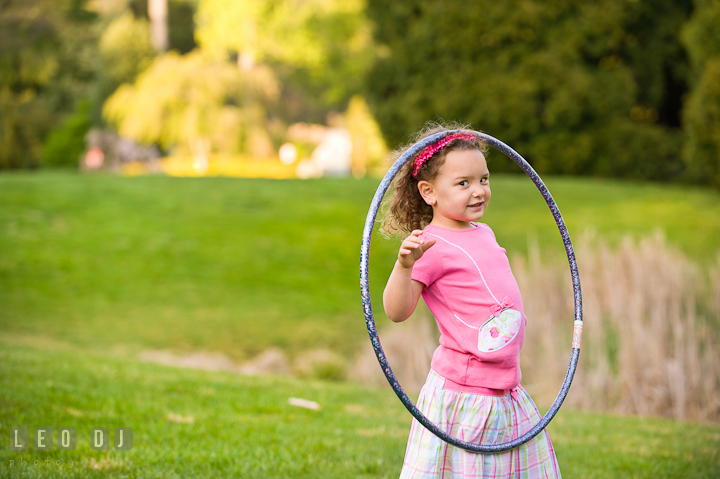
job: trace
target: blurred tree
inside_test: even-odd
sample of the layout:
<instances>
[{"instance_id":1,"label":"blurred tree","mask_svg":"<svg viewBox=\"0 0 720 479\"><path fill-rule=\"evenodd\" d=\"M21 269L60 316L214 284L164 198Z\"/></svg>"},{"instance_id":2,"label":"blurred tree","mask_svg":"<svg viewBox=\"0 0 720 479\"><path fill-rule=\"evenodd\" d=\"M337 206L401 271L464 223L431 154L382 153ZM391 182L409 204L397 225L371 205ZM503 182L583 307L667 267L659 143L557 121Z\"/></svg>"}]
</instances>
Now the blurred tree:
<instances>
[{"instance_id":1,"label":"blurred tree","mask_svg":"<svg viewBox=\"0 0 720 479\"><path fill-rule=\"evenodd\" d=\"M123 83L134 81L138 74L146 69L153 61L155 54L150 37L148 22L144 18L137 19L128 11L112 20L100 38L100 52L102 56L104 75L115 84L115 88Z\"/></svg>"},{"instance_id":2,"label":"blurred tree","mask_svg":"<svg viewBox=\"0 0 720 479\"><path fill-rule=\"evenodd\" d=\"M167 0L167 6L168 50L176 50L182 53L187 53L197 46L194 39L194 17L199 0ZM134 15L137 19L144 19L149 21L149 14L148 0L116 0L124 3Z\"/></svg>"},{"instance_id":3,"label":"blurred tree","mask_svg":"<svg viewBox=\"0 0 720 479\"><path fill-rule=\"evenodd\" d=\"M365 100L361 95L355 95L350 101L345 116L345 122L351 136L352 146L352 173L355 178L363 178L369 170L385 170L384 160L387 154L387 148L378 125L372 116Z\"/></svg>"},{"instance_id":4,"label":"blurred tree","mask_svg":"<svg viewBox=\"0 0 720 479\"><path fill-rule=\"evenodd\" d=\"M0 3L0 169L35 167L39 165L43 142L50 131L61 123L66 114L74 110L78 101L88 97L96 76L97 64L96 34L92 26L97 16L86 10L82 0L6 0Z\"/></svg>"},{"instance_id":5,"label":"blurred tree","mask_svg":"<svg viewBox=\"0 0 720 479\"><path fill-rule=\"evenodd\" d=\"M683 150L683 158L686 164L689 177L696 182L720 186L720 1L716 0L698 1L692 18L685 26L682 37L692 63L694 88L689 97L683 113L684 125L687 138Z\"/></svg>"},{"instance_id":6,"label":"blurred tree","mask_svg":"<svg viewBox=\"0 0 720 479\"><path fill-rule=\"evenodd\" d=\"M198 50L182 56L172 51L156 59L150 68L140 75L134 85L124 84L104 104L104 117L112 124L116 126L120 134L145 143L157 143L164 149L180 148L198 158L207 157L211 152L232 153L242 152L254 157L264 158L274 154L274 148L267 130L264 104L278 99L278 85L271 70L266 67L258 67L249 72L244 72L228 62L217 59ZM248 94L252 101L246 101Z\"/></svg>"},{"instance_id":7,"label":"blurred tree","mask_svg":"<svg viewBox=\"0 0 720 479\"><path fill-rule=\"evenodd\" d=\"M108 15L107 24L103 31L99 41L100 65L97 84L94 95L91 116L94 125L102 125L102 106L105 100L123 83L132 83L138 75L152 64L156 54L151 42L148 21L143 17L136 17L127 9L118 14Z\"/></svg>"},{"instance_id":8,"label":"blurred tree","mask_svg":"<svg viewBox=\"0 0 720 479\"><path fill-rule=\"evenodd\" d=\"M89 129L91 124L89 112L89 100L84 100L77 103L75 111L70 115L66 117L59 127L53 130L49 135L43 147L42 156L42 164L46 166L57 167L77 167L82 154L85 150L85 136Z\"/></svg>"},{"instance_id":9,"label":"blurred tree","mask_svg":"<svg viewBox=\"0 0 720 479\"><path fill-rule=\"evenodd\" d=\"M168 4L168 0L148 0L148 14L150 19L152 43L156 51L160 53L167 51L169 41L168 36L168 15L167 17Z\"/></svg>"},{"instance_id":10,"label":"blurred tree","mask_svg":"<svg viewBox=\"0 0 720 479\"><path fill-rule=\"evenodd\" d=\"M102 104L122 83L133 83L138 74L151 64L157 53L152 43L147 0L105 0L93 3L103 19L98 26L101 32L100 45L100 64L97 83L91 107L91 116L93 124L99 126L103 124L102 113ZM196 0L169 0L168 6L169 48L186 54L196 46L193 39L194 29L193 18Z\"/></svg>"},{"instance_id":11,"label":"blurred tree","mask_svg":"<svg viewBox=\"0 0 720 479\"><path fill-rule=\"evenodd\" d=\"M290 121L323 121L328 109L342 109L352 95L361 92L363 77L373 58L369 25L363 11L364 0L306 0L298 1L284 0L274 1L252 0L201 0L196 17L197 24L196 39L203 48L226 55L236 55L239 67L248 71L257 63L270 65L278 76L285 89L278 114Z\"/></svg>"},{"instance_id":12,"label":"blurred tree","mask_svg":"<svg viewBox=\"0 0 720 479\"><path fill-rule=\"evenodd\" d=\"M46 161L50 164L75 164L77 154L63 160L58 155L62 151L74 152L91 124L102 125L101 107L106 98L123 83L134 81L138 73L151 64L155 54L151 45L147 13L147 0L6 0L0 3L0 169L36 167ZM186 53L195 47L193 17L198 0L168 0L169 32L170 48ZM142 11L136 12L138 4L142 4Z\"/></svg>"},{"instance_id":13,"label":"blurred tree","mask_svg":"<svg viewBox=\"0 0 720 479\"><path fill-rule=\"evenodd\" d=\"M169 0L168 9L169 45L169 49L176 50L182 53L188 53L197 46L194 39L194 32L195 28L194 21L194 17L197 6L197 0Z\"/></svg>"},{"instance_id":14,"label":"blurred tree","mask_svg":"<svg viewBox=\"0 0 720 479\"><path fill-rule=\"evenodd\" d=\"M368 15L374 22L379 55L367 80L371 103L388 142L395 145L430 118L439 117L471 123L517 148L540 172L639 177L657 179L676 178L683 166L679 159L682 137L679 129L682 98L687 90L687 63L677 35L692 6L685 0L662 0L650 1L601 0L597 2L533 0L494 2L487 0L478 2L410 0L389 3L369 0ZM494 169L517 169L509 162L500 162Z\"/></svg>"}]
</instances>

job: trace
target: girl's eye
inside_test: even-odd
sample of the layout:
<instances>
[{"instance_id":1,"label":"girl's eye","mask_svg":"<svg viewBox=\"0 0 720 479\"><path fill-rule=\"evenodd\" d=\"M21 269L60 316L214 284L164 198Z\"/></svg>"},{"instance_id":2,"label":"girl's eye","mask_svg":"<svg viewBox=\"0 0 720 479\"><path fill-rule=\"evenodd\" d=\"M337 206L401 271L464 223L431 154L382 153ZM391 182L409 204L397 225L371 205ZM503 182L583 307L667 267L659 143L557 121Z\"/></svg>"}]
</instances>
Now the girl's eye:
<instances>
[{"instance_id":1,"label":"girl's eye","mask_svg":"<svg viewBox=\"0 0 720 479\"><path fill-rule=\"evenodd\" d=\"M468 184L469 184L467 180L464 180L460 182L459 185L464 186Z\"/></svg>"}]
</instances>

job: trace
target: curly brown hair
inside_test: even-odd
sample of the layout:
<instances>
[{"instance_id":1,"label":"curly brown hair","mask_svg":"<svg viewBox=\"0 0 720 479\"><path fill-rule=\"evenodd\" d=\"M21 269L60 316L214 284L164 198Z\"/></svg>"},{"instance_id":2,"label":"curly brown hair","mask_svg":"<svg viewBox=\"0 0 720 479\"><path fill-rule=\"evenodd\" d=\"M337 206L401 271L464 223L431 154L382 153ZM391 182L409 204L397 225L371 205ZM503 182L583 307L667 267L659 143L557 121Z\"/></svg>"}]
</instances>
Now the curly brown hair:
<instances>
[{"instance_id":1,"label":"curly brown hair","mask_svg":"<svg viewBox=\"0 0 720 479\"><path fill-rule=\"evenodd\" d=\"M380 232L386 237L398 234L408 234L417 229L421 229L432 221L433 215L432 206L428 205L420 194L418 187L419 181L432 181L437 177L448 153L455 150L463 151L472 150L477 150L485 154L488 150L486 142L476 136L475 140L454 139L429 159L420 169L416 177L412 176L414 161L417 155L407 161L396 175L390 193L383 202L382 208L383 216L380 227ZM470 126L454 122L446 123L428 122L421 130L414 135L408 144L392 152L389 159L394 162L414 144L432 135L449 130L467 130Z\"/></svg>"}]
</instances>

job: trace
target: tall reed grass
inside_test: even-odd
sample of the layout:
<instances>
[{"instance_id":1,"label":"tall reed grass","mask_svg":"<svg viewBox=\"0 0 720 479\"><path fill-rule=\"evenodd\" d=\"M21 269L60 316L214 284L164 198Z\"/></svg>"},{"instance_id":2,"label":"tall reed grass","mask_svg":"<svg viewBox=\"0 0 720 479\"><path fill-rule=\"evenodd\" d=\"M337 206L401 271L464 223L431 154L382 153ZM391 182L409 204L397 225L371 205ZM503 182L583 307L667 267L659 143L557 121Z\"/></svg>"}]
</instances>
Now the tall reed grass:
<instances>
[{"instance_id":1,"label":"tall reed grass","mask_svg":"<svg viewBox=\"0 0 720 479\"><path fill-rule=\"evenodd\" d=\"M699 268L677 250L667 245L662 234L635 241L627 237L613 248L591 231L586 231L575 245L581 281L585 325L580 360L575 378L565 404L576 408L625 414L654 415L679 419L718 422L720 418L720 252L714 264ZM538 404L548 406L557 394L568 366L573 322L572 288L567 261L560 257L546 254L531 244L527 256L511 257L511 264L522 293L528 323L521 361L523 384ZM383 327L382 317L380 338L391 365L405 388L417 392L424 382L437 341L437 331L424 304L407 322ZM369 346L359 354L354 366L354 376L366 384L387 384Z\"/></svg>"}]
</instances>

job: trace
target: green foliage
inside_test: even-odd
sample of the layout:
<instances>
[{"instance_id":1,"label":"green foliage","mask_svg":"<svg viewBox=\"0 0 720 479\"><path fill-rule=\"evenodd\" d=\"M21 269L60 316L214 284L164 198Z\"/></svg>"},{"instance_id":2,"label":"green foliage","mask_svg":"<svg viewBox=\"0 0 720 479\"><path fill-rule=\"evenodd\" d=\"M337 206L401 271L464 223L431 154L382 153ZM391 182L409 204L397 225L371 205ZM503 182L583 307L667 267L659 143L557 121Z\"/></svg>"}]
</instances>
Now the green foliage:
<instances>
[{"instance_id":1,"label":"green foliage","mask_svg":"<svg viewBox=\"0 0 720 479\"><path fill-rule=\"evenodd\" d=\"M117 127L120 134L146 143L158 142L163 148L169 149L178 145L186 148L228 153L246 152L262 157L272 155L273 148L264 129L265 119L263 102L268 103L277 99L278 86L271 70L266 67L258 67L249 72L240 71L236 66L198 50L182 56L172 51L156 59L152 66L139 77L134 85L124 84L108 99L104 107L105 118Z\"/></svg>"},{"instance_id":2,"label":"green foliage","mask_svg":"<svg viewBox=\"0 0 720 479\"><path fill-rule=\"evenodd\" d=\"M363 78L374 55L371 46L370 28L363 11L363 0L310 0L299 2L284 0L276 2L257 0L230 1L226 0L201 0L198 7L196 36L198 44L205 49L238 55L238 61L247 68L255 62L271 65L286 89L289 102L281 104L279 113L292 121L305 120L323 121L328 108L343 108L349 97L361 91Z\"/></svg>"},{"instance_id":3,"label":"green foliage","mask_svg":"<svg viewBox=\"0 0 720 479\"><path fill-rule=\"evenodd\" d=\"M198 0L167 0L168 40L168 50L175 50L182 54L188 53L197 46L194 39L194 16L197 8ZM128 9L138 19L148 20L148 0L119 0L123 7Z\"/></svg>"},{"instance_id":4,"label":"green foliage","mask_svg":"<svg viewBox=\"0 0 720 479\"><path fill-rule=\"evenodd\" d=\"M160 136L157 123L145 122L154 133L145 134L138 128L141 105L116 105L112 121L134 134L195 151L247 152L256 158L273 154L288 123L303 121L324 123L329 113L345 110L354 95L365 94L389 145L401 143L430 118L464 121L511 144L542 173L687 180L717 185L720 178L717 73L720 50L720 2L716 0L636 0L616 0L552 2L548 0L481 1L467 5L459 1L403 0L389 4L375 0L278 0L168 0L170 48L184 55L200 45L205 73L231 58L243 69L237 89L223 80L215 87L203 72L194 77L177 64L198 65L197 56L175 61L175 70L185 72L176 80L156 65L173 63L160 58L156 63L149 38L146 0L115 0L104 3L86 0L7 0L0 5L0 169L38 167L50 134L68 126L80 100L90 98L90 120L95 125L103 124L102 105L122 85L116 96L135 101L153 97L127 93L139 89L138 75L153 65L154 75L164 77L164 85L205 82L189 101L178 88L167 86L182 98L174 104L157 89L169 112L152 116L154 120L171 121ZM262 82L275 92L268 97ZM193 14L198 27L193 39ZM55 135L50 150L59 144Z\"/></svg>"},{"instance_id":5,"label":"green foliage","mask_svg":"<svg viewBox=\"0 0 720 479\"><path fill-rule=\"evenodd\" d=\"M91 2L84 0L9 0L0 4L0 169L15 168L33 168L45 164L54 164L62 157L58 155L53 160L46 158L47 152L57 150L64 141L68 146L78 138L59 139L61 132L78 125L76 115L81 100L90 98L89 111L90 120L94 125L102 124L101 110L104 100L123 83L133 82L139 73L149 66L155 55L150 44L146 15L147 4L142 5L142 15L133 16L128 9L138 2L123 0L108 2ZM196 2L192 0L169 0L170 47L186 52L194 47L192 18ZM71 157L62 156L64 165ZM69 150L77 151L76 145Z\"/></svg>"},{"instance_id":6,"label":"green foliage","mask_svg":"<svg viewBox=\"0 0 720 479\"><path fill-rule=\"evenodd\" d=\"M123 83L133 82L139 73L145 70L151 64L155 54L150 37L148 22L144 19L137 19L128 11L113 19L101 36L99 45L103 63L103 73L114 83L116 87Z\"/></svg>"},{"instance_id":7,"label":"green foliage","mask_svg":"<svg viewBox=\"0 0 720 479\"><path fill-rule=\"evenodd\" d=\"M197 47L194 38L194 17L197 4L197 0L168 0L168 21L169 49L178 51L183 54L187 53Z\"/></svg>"},{"instance_id":8,"label":"green foliage","mask_svg":"<svg viewBox=\"0 0 720 479\"><path fill-rule=\"evenodd\" d=\"M696 8L690 21L685 24L683 28L682 37L683 42L687 50L696 74L704 69L706 62L712 58L720 56L720 31L717 27L720 22L720 1L716 0L701 0L696 2Z\"/></svg>"},{"instance_id":9,"label":"green foliage","mask_svg":"<svg viewBox=\"0 0 720 479\"><path fill-rule=\"evenodd\" d=\"M720 55L707 61L700 81L687 102L685 112L685 124L688 137L683 153L687 166L688 172L692 179L700 183L720 186Z\"/></svg>"},{"instance_id":10,"label":"green foliage","mask_svg":"<svg viewBox=\"0 0 720 479\"><path fill-rule=\"evenodd\" d=\"M0 3L0 169L38 167L42 151L42 145L48 133L60 124L67 113L73 110L80 99L86 98L96 76L97 64L97 52L95 32L90 26L96 17L84 9L84 2L72 0L10 0Z\"/></svg>"},{"instance_id":11,"label":"green foliage","mask_svg":"<svg viewBox=\"0 0 720 479\"><path fill-rule=\"evenodd\" d=\"M356 95L350 99L345 117L345 122L351 136L353 145L352 158L352 172L355 177L364 177L368 171L379 171L385 166L384 161L387 155L387 148L378 125L372 116L365 100L362 96Z\"/></svg>"},{"instance_id":12,"label":"green foliage","mask_svg":"<svg viewBox=\"0 0 720 479\"><path fill-rule=\"evenodd\" d=\"M370 0L367 14L376 24L375 36L381 54L369 76L368 87L372 93L371 102L388 142L396 145L430 118L438 117L466 122L505 141L526 157L541 173L582 174L659 179L675 178L683 171L679 156L682 138L678 128L681 99L686 90L686 63L676 35L690 11L686 2L678 0L627 2L619 0L552 2L542 0L495 2L437 2L418 0L388 3Z\"/></svg>"},{"instance_id":13,"label":"green foliage","mask_svg":"<svg viewBox=\"0 0 720 479\"><path fill-rule=\"evenodd\" d=\"M686 163L689 175L695 182L720 186L720 28L720 1L699 2L698 7L692 18L684 28L683 38L692 62L696 79L696 85L685 105L684 114L684 126L688 138L684 146L683 157Z\"/></svg>"},{"instance_id":14,"label":"green foliage","mask_svg":"<svg viewBox=\"0 0 720 479\"><path fill-rule=\"evenodd\" d=\"M100 31L99 54L99 68L92 99L91 118L95 126L105 125L102 113L103 103L124 83L133 83L141 72L147 69L153 62L157 53L152 46L148 16L148 5L146 0L120 0L112 2L93 4L100 13L102 18L94 25ZM196 0L168 0L168 36L169 50L174 50L180 53L187 53L195 47L193 35L194 31L193 17L196 4Z\"/></svg>"},{"instance_id":15,"label":"green foliage","mask_svg":"<svg viewBox=\"0 0 720 479\"><path fill-rule=\"evenodd\" d=\"M106 25L101 34L99 44L99 60L100 66L92 104L91 115L94 124L99 125L103 124L102 111L103 105L107 98L124 83L133 83L139 74L151 65L155 57L155 52L151 42L148 21L143 17L136 18L130 11L121 11L115 14L107 13L105 21Z\"/></svg>"},{"instance_id":16,"label":"green foliage","mask_svg":"<svg viewBox=\"0 0 720 479\"><path fill-rule=\"evenodd\" d=\"M42 164L46 166L59 167L77 167L79 159L85 149L85 136L90 128L89 107L89 101L81 101L73 114L67 117L61 125L50 133L43 148L42 160Z\"/></svg>"}]
</instances>

